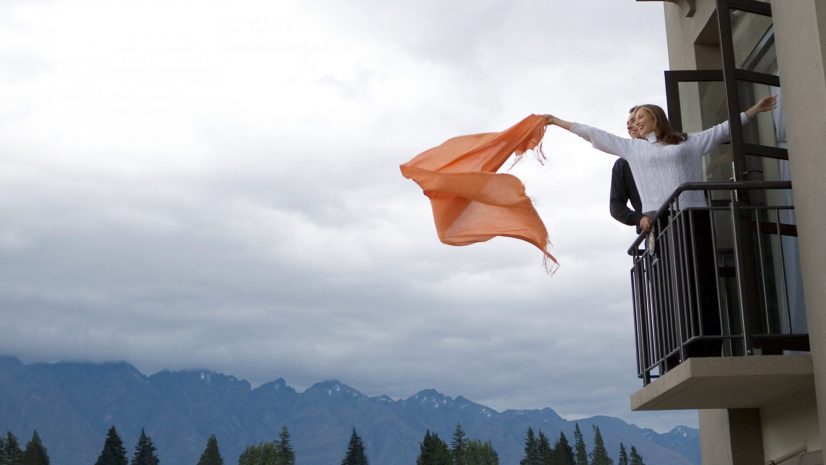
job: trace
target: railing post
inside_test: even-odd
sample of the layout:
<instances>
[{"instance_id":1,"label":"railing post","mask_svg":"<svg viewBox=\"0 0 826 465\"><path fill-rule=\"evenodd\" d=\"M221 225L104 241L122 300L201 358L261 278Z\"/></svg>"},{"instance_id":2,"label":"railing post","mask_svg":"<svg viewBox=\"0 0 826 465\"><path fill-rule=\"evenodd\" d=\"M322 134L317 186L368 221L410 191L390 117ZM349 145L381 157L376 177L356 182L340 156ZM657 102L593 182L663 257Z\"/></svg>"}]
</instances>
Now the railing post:
<instances>
[{"instance_id":1,"label":"railing post","mask_svg":"<svg viewBox=\"0 0 826 465\"><path fill-rule=\"evenodd\" d=\"M756 303L753 298L753 290L746 285L750 282L749 278L753 276L753 271L746 261L746 256L754 255L744 250L744 242L749 243L743 233L747 232L743 226L736 189L731 191L730 205L734 251L736 284L738 296L739 313L743 335L743 345L744 355L753 355L752 332L751 310Z\"/></svg>"},{"instance_id":2,"label":"railing post","mask_svg":"<svg viewBox=\"0 0 826 465\"><path fill-rule=\"evenodd\" d=\"M643 379L644 385L650 384L650 370L651 362L649 358L649 350L648 329L644 287L645 285L644 267L643 263L645 256L639 256L637 251L633 258L633 266L631 274L633 290L634 315L635 323L637 359L638 367L638 373Z\"/></svg>"}]
</instances>

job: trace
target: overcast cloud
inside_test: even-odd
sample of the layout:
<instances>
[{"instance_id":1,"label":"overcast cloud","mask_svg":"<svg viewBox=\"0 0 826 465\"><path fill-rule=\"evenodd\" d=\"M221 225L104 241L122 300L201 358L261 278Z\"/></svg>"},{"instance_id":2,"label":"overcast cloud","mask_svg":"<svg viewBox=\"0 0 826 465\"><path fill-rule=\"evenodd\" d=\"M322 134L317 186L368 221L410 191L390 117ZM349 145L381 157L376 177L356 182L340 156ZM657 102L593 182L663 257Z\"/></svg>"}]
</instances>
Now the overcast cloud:
<instances>
[{"instance_id":1,"label":"overcast cloud","mask_svg":"<svg viewBox=\"0 0 826 465\"><path fill-rule=\"evenodd\" d=\"M503 238L463 248L438 243L427 200L415 184L401 177L397 165L454 135L504 129L530 113L552 113L623 134L627 108L640 102L664 103L662 72L667 66L661 3L607 0L351 0L124 1L108 0L18 1L0 5L0 274L0 351L28 362L127 360L148 374L161 369L208 368L259 383L282 377L299 390L324 379L336 378L366 393L403 398L430 386L450 396L462 395L496 409L551 407L569 419L603 413L662 430L680 423L696 426L695 412L631 413L628 398L641 384L636 378L627 250L635 232L609 218L607 203L612 159L558 128L550 128L543 144L549 158L544 167L528 157L511 171L523 180L549 230L561 268L552 278L543 274L541 253L527 243Z\"/></svg>"}]
</instances>

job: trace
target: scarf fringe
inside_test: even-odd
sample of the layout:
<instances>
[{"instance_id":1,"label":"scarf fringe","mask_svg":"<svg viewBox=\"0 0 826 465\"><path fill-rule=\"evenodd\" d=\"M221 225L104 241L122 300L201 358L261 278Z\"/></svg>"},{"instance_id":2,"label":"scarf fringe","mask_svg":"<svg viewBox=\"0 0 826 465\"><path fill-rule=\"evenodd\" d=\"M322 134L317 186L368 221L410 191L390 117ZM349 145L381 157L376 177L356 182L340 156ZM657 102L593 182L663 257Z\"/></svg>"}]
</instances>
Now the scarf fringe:
<instances>
[{"instance_id":1,"label":"scarf fringe","mask_svg":"<svg viewBox=\"0 0 826 465\"><path fill-rule=\"evenodd\" d=\"M550 253L550 248L553 246L549 238L545 246L542 250L544 255L543 260L543 267L547 275L553 276L560 267L558 260Z\"/></svg>"}]
</instances>

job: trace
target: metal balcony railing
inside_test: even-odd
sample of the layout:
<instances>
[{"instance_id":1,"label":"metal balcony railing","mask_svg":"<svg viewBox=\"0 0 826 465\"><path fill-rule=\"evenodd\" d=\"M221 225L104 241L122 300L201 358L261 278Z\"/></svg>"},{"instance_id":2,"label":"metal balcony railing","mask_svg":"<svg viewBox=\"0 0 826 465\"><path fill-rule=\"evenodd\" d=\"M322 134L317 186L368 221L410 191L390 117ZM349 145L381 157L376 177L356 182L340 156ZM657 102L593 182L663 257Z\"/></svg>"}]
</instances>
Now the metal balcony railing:
<instances>
[{"instance_id":1,"label":"metal balcony railing","mask_svg":"<svg viewBox=\"0 0 826 465\"><path fill-rule=\"evenodd\" d=\"M646 385L689 357L744 356L758 354L781 354L785 351L809 351L795 224L790 182L729 182L725 183L688 183L679 187L656 214L652 233L638 237L629 250L634 262L631 271L636 335L638 374ZM708 207L679 209L680 194L687 191L702 191Z\"/></svg>"}]
</instances>

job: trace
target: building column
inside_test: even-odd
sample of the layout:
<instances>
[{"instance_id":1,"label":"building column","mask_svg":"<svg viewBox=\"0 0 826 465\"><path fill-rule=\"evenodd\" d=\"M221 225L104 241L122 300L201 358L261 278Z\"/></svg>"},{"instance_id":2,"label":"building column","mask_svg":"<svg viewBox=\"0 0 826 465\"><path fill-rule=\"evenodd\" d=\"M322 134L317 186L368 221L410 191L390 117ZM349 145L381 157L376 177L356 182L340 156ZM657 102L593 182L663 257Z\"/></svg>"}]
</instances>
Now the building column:
<instances>
[{"instance_id":1,"label":"building column","mask_svg":"<svg viewBox=\"0 0 826 465\"><path fill-rule=\"evenodd\" d=\"M826 249L823 238L826 233L826 182L826 152L826 63L826 3L821 0L771 0L772 13L776 36L776 46L788 143L795 209L798 229L808 329L813 363L821 442L826 446L826 287L823 282L826 271Z\"/></svg>"},{"instance_id":2,"label":"building column","mask_svg":"<svg viewBox=\"0 0 826 465\"><path fill-rule=\"evenodd\" d=\"M765 463L764 459L760 416L759 409L715 409L713 410L699 410L699 416L701 447L701 460L703 465L761 465Z\"/></svg>"}]
</instances>

